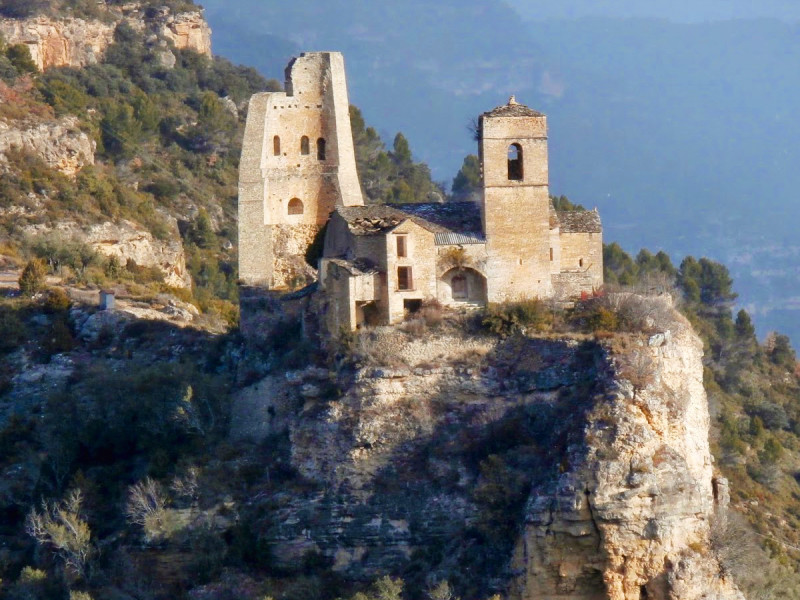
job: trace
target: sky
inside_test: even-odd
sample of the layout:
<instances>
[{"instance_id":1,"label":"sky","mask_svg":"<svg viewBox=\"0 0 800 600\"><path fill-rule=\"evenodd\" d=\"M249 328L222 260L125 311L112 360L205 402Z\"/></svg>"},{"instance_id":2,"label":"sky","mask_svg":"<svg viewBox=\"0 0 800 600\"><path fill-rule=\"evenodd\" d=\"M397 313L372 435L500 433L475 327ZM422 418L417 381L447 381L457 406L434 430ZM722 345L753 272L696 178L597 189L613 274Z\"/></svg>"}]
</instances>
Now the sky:
<instances>
[{"instance_id":1,"label":"sky","mask_svg":"<svg viewBox=\"0 0 800 600\"><path fill-rule=\"evenodd\" d=\"M800 2L794 0L619 0L506 0L508 4L517 9L524 18L536 20L555 18L578 18L591 16L662 18L677 22L693 23L734 19L757 18L774 18L790 22L800 22Z\"/></svg>"}]
</instances>

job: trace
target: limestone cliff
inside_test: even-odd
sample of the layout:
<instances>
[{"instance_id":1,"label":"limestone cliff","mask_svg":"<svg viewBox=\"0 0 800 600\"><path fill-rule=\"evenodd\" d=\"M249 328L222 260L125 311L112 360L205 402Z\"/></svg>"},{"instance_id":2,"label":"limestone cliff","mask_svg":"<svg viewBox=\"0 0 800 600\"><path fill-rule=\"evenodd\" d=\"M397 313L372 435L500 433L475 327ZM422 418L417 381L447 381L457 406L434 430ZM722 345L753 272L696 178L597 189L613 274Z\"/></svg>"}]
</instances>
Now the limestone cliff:
<instances>
[{"instance_id":1,"label":"limestone cliff","mask_svg":"<svg viewBox=\"0 0 800 600\"><path fill-rule=\"evenodd\" d=\"M24 44L28 46L33 60L40 70L61 66L83 67L100 61L109 45L113 42L115 28L123 21L135 29L149 34L148 42L152 45L169 42L177 49L189 49L211 57L211 30L201 11L173 14L169 9L145 10L138 4L132 3L119 8L108 8L105 20L86 20L78 18L58 18L39 16L27 19L0 19L0 34L8 44ZM169 67L169 61L161 61Z\"/></svg>"},{"instance_id":2,"label":"limestone cliff","mask_svg":"<svg viewBox=\"0 0 800 600\"><path fill-rule=\"evenodd\" d=\"M128 260L133 260L140 267L157 267L164 276L164 281L167 285L178 288L187 288L191 286L191 277L186 269L184 248L177 233L177 223L172 219L173 235L166 241L156 239L151 233L135 223L123 220L117 223L107 222L82 227L76 223L67 221L58 223L54 229L41 225L33 225L25 228L26 233L33 236L54 235L68 239L74 239L86 243L100 253L110 257L116 256L124 266Z\"/></svg>"},{"instance_id":3,"label":"limestone cliff","mask_svg":"<svg viewBox=\"0 0 800 600\"><path fill-rule=\"evenodd\" d=\"M742 599L734 584L725 577L708 540L714 511L724 511L724 480L715 484L708 444L709 417L702 382L702 346L684 318L670 311L669 323L659 323L660 333L623 337L601 344L589 339L538 339L521 336L500 340L454 332L414 337L397 330L382 330L357 337L355 353L374 366L362 365L347 382L316 368L264 380L241 393L234 412L233 433L244 437L289 436L291 464L311 487L304 494L279 492L267 499L274 512L260 533L273 546L273 561L287 566L310 553L328 557L337 571L348 578L367 579L389 571L411 579L446 573L466 597L480 597L496 591L512 599Z\"/></svg>"},{"instance_id":4,"label":"limestone cliff","mask_svg":"<svg viewBox=\"0 0 800 600\"><path fill-rule=\"evenodd\" d=\"M74 115L55 120L47 120L36 123L14 122L7 122L0 120L0 160L10 148L17 148L38 156L50 166L69 176L73 176L85 166L94 164L95 142L78 128L78 120Z\"/></svg>"}]
</instances>

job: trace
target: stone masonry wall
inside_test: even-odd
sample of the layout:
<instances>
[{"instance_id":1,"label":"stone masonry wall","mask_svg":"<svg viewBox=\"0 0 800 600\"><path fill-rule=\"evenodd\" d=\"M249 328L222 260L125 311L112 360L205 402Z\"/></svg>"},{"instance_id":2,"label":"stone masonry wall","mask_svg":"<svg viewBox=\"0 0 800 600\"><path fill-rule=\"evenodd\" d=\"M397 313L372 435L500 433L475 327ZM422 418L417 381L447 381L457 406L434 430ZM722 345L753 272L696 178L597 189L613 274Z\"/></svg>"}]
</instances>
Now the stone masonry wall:
<instances>
[{"instance_id":1,"label":"stone masonry wall","mask_svg":"<svg viewBox=\"0 0 800 600\"><path fill-rule=\"evenodd\" d=\"M239 202L240 278L249 285L265 285L274 289L282 286L282 279L276 275L275 265L279 258L278 249L270 242L271 226L284 225L299 232L309 226L322 227L336 205L362 205L363 201L356 171L350 122L343 57L338 53L307 53L292 61L287 69L286 92L257 94L251 99L244 139L240 167ZM324 151L317 145L324 144Z\"/></svg>"},{"instance_id":2,"label":"stone masonry wall","mask_svg":"<svg viewBox=\"0 0 800 600\"><path fill-rule=\"evenodd\" d=\"M538 296L545 297L552 296L553 290L550 275L550 204L548 188L548 171L546 118L542 116L521 118L482 117L481 155L483 163L484 185L483 219L487 245L488 302L496 302L522 297ZM508 149L513 142L522 146L523 180L517 181L508 179Z\"/></svg>"}]
</instances>

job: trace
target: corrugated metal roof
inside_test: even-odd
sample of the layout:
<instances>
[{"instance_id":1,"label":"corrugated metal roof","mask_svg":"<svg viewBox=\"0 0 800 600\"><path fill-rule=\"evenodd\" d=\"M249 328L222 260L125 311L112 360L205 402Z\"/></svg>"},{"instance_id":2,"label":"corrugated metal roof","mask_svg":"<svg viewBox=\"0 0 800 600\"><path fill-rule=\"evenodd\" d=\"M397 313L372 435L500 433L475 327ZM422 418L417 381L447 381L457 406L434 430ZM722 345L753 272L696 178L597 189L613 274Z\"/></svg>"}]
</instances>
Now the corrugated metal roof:
<instances>
[{"instance_id":1,"label":"corrugated metal roof","mask_svg":"<svg viewBox=\"0 0 800 600\"><path fill-rule=\"evenodd\" d=\"M477 233L461 233L447 232L445 233L439 233L435 234L435 245L459 245L480 244L484 244L485 240L481 234Z\"/></svg>"}]
</instances>

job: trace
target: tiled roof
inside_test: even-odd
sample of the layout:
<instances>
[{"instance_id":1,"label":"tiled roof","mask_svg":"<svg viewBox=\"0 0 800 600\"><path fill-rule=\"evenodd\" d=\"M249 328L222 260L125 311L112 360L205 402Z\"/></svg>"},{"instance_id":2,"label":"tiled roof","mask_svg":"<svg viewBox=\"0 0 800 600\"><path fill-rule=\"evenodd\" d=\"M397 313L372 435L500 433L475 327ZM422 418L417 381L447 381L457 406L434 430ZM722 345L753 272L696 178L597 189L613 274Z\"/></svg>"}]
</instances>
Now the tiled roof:
<instances>
[{"instance_id":1,"label":"tiled roof","mask_svg":"<svg viewBox=\"0 0 800 600\"><path fill-rule=\"evenodd\" d=\"M448 232L478 234L482 231L480 208L476 203L468 201L461 202L427 203L404 204L392 206L406 213L422 219L439 227Z\"/></svg>"},{"instance_id":2,"label":"tiled roof","mask_svg":"<svg viewBox=\"0 0 800 600\"><path fill-rule=\"evenodd\" d=\"M506 105L499 106L490 111L483 113L482 117L544 117L543 113L534 110L522 104L517 103L514 97L512 96Z\"/></svg>"},{"instance_id":3,"label":"tiled roof","mask_svg":"<svg viewBox=\"0 0 800 600\"><path fill-rule=\"evenodd\" d=\"M598 212L596 210L574 211L556 211L561 233L602 233L602 224Z\"/></svg>"},{"instance_id":4,"label":"tiled roof","mask_svg":"<svg viewBox=\"0 0 800 600\"><path fill-rule=\"evenodd\" d=\"M339 207L335 210L346 221L351 232L356 235L372 235L387 232L394 228L407 219L408 215L392 207L381 205L361 206Z\"/></svg>"},{"instance_id":5,"label":"tiled roof","mask_svg":"<svg viewBox=\"0 0 800 600\"><path fill-rule=\"evenodd\" d=\"M340 207L335 210L346 221L351 232L356 235L371 235L382 234L392 230L406 220L410 220L434 234L457 233L480 237L481 223L479 207L471 202L451 202L449 203L431 203Z\"/></svg>"},{"instance_id":6,"label":"tiled roof","mask_svg":"<svg viewBox=\"0 0 800 600\"><path fill-rule=\"evenodd\" d=\"M378 270L374 265L363 259L350 260L338 259L330 259L330 262L346 270L351 274L356 276L361 275L373 274L378 272Z\"/></svg>"}]
</instances>

